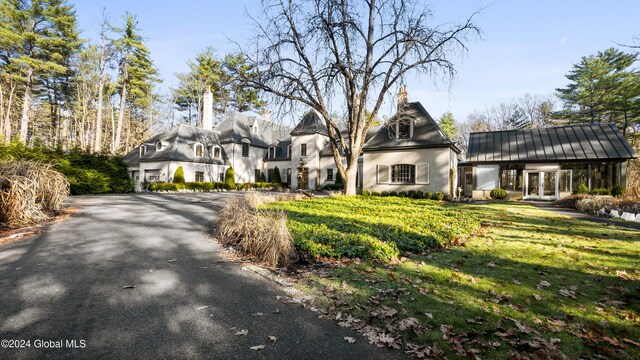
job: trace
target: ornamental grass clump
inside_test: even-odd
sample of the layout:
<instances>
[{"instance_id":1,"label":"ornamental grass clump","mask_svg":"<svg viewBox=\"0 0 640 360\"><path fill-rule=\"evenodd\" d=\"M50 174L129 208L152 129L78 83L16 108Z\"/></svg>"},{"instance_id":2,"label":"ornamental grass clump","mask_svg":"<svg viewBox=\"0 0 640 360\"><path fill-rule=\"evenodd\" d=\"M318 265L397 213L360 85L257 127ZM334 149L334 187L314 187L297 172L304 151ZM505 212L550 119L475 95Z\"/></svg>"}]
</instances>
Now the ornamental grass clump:
<instances>
[{"instance_id":1,"label":"ornamental grass clump","mask_svg":"<svg viewBox=\"0 0 640 360\"><path fill-rule=\"evenodd\" d=\"M223 244L235 247L244 253L252 256L260 262L269 266L286 265L295 259L296 255L292 237L287 227L287 218L285 212L281 210L259 209L261 205L280 200L285 200L285 196L267 196L256 193L250 193L243 196L237 196L230 199L220 213L218 227L218 237Z\"/></svg>"},{"instance_id":2,"label":"ornamental grass clump","mask_svg":"<svg viewBox=\"0 0 640 360\"><path fill-rule=\"evenodd\" d=\"M9 161L0 163L0 222L9 227L15 227L37 223L48 219L47 211L59 211L63 207L64 199L69 195L70 189L69 183L64 175L54 170L51 165L32 161Z\"/></svg>"}]
</instances>

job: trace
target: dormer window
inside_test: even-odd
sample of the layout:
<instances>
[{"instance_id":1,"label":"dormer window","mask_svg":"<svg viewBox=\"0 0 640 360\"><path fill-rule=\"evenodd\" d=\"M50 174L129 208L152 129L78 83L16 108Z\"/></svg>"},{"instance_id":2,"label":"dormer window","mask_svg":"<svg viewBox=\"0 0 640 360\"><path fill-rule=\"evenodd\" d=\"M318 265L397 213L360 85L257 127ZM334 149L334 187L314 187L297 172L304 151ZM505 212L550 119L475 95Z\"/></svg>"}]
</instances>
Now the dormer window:
<instances>
[{"instance_id":1,"label":"dormer window","mask_svg":"<svg viewBox=\"0 0 640 360\"><path fill-rule=\"evenodd\" d=\"M146 153L146 147L145 145L141 145L139 149L140 150L140 154L139 152L140 157L144 156Z\"/></svg>"},{"instance_id":2,"label":"dormer window","mask_svg":"<svg viewBox=\"0 0 640 360\"><path fill-rule=\"evenodd\" d=\"M161 141L157 141L155 147L156 147L156 151L161 151L162 149L162 143Z\"/></svg>"},{"instance_id":3,"label":"dormer window","mask_svg":"<svg viewBox=\"0 0 640 360\"><path fill-rule=\"evenodd\" d=\"M408 119L404 118L405 119L399 119L396 123L396 139L409 139L413 137L413 125L414 121L412 119Z\"/></svg>"},{"instance_id":4,"label":"dormer window","mask_svg":"<svg viewBox=\"0 0 640 360\"><path fill-rule=\"evenodd\" d=\"M290 143L287 147L287 158L291 158L291 152L292 146Z\"/></svg>"},{"instance_id":5,"label":"dormer window","mask_svg":"<svg viewBox=\"0 0 640 360\"><path fill-rule=\"evenodd\" d=\"M202 157L203 155L204 146L201 144L195 144L194 147L194 155L197 157Z\"/></svg>"},{"instance_id":6,"label":"dormer window","mask_svg":"<svg viewBox=\"0 0 640 360\"><path fill-rule=\"evenodd\" d=\"M275 158L276 156L276 150L275 146L270 146L268 149L268 158L271 159Z\"/></svg>"},{"instance_id":7,"label":"dormer window","mask_svg":"<svg viewBox=\"0 0 640 360\"><path fill-rule=\"evenodd\" d=\"M213 158L218 160L221 159L221 148L217 146L214 146L213 149Z\"/></svg>"}]
</instances>

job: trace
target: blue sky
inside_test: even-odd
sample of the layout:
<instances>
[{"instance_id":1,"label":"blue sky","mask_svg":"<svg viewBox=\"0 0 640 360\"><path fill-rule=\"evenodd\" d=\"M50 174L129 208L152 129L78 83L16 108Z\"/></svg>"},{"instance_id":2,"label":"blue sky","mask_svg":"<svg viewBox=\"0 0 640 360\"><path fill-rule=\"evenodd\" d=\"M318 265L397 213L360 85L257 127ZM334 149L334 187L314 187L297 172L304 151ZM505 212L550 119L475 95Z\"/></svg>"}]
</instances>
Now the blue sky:
<instances>
[{"instance_id":1,"label":"blue sky","mask_svg":"<svg viewBox=\"0 0 640 360\"><path fill-rule=\"evenodd\" d=\"M469 43L469 52L457 61L457 79L451 84L424 78L408 80L410 101L420 101L435 118L446 111L451 111L457 119L462 120L470 113L528 93L545 95L552 94L555 88L566 86L567 82L564 76L581 57L614 46L618 43L631 43L634 36L640 36L637 17L640 12L640 1L515 1L511 0L481 1L434 0L425 3L431 4L434 12L434 23L462 21L476 10L483 9L475 21L483 32L482 38ZM186 71L188 60L206 46L212 46L221 55L236 48L227 38L241 42L251 36L251 26L244 9L254 15L258 9L259 0L210 1L118 0L74 1L84 38L95 39L102 8L106 8L113 21L118 24L126 11L136 14L156 66L160 71L164 87L175 84L174 73ZM383 108L383 113L392 113L392 104Z\"/></svg>"}]
</instances>

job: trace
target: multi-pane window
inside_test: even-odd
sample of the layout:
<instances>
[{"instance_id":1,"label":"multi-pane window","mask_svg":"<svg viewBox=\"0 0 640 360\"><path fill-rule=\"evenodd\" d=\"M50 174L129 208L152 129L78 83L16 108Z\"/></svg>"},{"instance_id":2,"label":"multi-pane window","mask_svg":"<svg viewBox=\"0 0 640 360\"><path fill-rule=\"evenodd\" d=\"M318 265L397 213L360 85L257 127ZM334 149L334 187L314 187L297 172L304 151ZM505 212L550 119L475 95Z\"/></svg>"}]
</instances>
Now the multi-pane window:
<instances>
[{"instance_id":1,"label":"multi-pane window","mask_svg":"<svg viewBox=\"0 0 640 360\"><path fill-rule=\"evenodd\" d=\"M149 170L145 170L145 173L146 181L151 182L159 182L160 180L161 171L158 169L151 169Z\"/></svg>"},{"instance_id":2,"label":"multi-pane window","mask_svg":"<svg viewBox=\"0 0 640 360\"><path fill-rule=\"evenodd\" d=\"M196 157L202 157L203 153L203 145L201 144L196 144L194 148L194 152Z\"/></svg>"},{"instance_id":3,"label":"multi-pane window","mask_svg":"<svg viewBox=\"0 0 640 360\"><path fill-rule=\"evenodd\" d=\"M260 169L255 169L254 172L255 182L259 182L260 177L261 173Z\"/></svg>"},{"instance_id":4,"label":"multi-pane window","mask_svg":"<svg viewBox=\"0 0 640 360\"><path fill-rule=\"evenodd\" d=\"M415 183L415 166L407 164L400 164L391 166L391 182L396 183Z\"/></svg>"},{"instance_id":5,"label":"multi-pane window","mask_svg":"<svg viewBox=\"0 0 640 360\"><path fill-rule=\"evenodd\" d=\"M213 148L213 158L216 159L220 159L221 157L221 148L216 146L216 147Z\"/></svg>"},{"instance_id":6,"label":"multi-pane window","mask_svg":"<svg viewBox=\"0 0 640 360\"><path fill-rule=\"evenodd\" d=\"M268 169L267 172L267 182L272 182L274 178L274 169Z\"/></svg>"},{"instance_id":7,"label":"multi-pane window","mask_svg":"<svg viewBox=\"0 0 640 360\"><path fill-rule=\"evenodd\" d=\"M307 156L307 144L301 144L301 156Z\"/></svg>"},{"instance_id":8,"label":"multi-pane window","mask_svg":"<svg viewBox=\"0 0 640 360\"><path fill-rule=\"evenodd\" d=\"M270 146L268 150L268 158L271 159L275 158L276 156L276 150L275 146Z\"/></svg>"},{"instance_id":9,"label":"multi-pane window","mask_svg":"<svg viewBox=\"0 0 640 360\"><path fill-rule=\"evenodd\" d=\"M409 119L399 119L397 123L397 138L399 139L406 138L410 138L411 134L411 120Z\"/></svg>"},{"instance_id":10,"label":"multi-pane window","mask_svg":"<svg viewBox=\"0 0 640 360\"><path fill-rule=\"evenodd\" d=\"M243 143L242 146L242 157L249 157L249 144L247 143Z\"/></svg>"},{"instance_id":11,"label":"multi-pane window","mask_svg":"<svg viewBox=\"0 0 640 360\"><path fill-rule=\"evenodd\" d=\"M195 174L195 182L204 182L204 172L200 171L196 171Z\"/></svg>"},{"instance_id":12,"label":"multi-pane window","mask_svg":"<svg viewBox=\"0 0 640 360\"><path fill-rule=\"evenodd\" d=\"M572 190L571 182L572 172L571 170L562 170L560 171L559 182L559 191L562 192L571 192Z\"/></svg>"},{"instance_id":13,"label":"multi-pane window","mask_svg":"<svg viewBox=\"0 0 640 360\"><path fill-rule=\"evenodd\" d=\"M225 172L220 172L219 175L219 181L221 182L225 181Z\"/></svg>"},{"instance_id":14,"label":"multi-pane window","mask_svg":"<svg viewBox=\"0 0 640 360\"><path fill-rule=\"evenodd\" d=\"M326 180L331 181L335 180L333 178L333 169L327 169L327 176Z\"/></svg>"}]
</instances>

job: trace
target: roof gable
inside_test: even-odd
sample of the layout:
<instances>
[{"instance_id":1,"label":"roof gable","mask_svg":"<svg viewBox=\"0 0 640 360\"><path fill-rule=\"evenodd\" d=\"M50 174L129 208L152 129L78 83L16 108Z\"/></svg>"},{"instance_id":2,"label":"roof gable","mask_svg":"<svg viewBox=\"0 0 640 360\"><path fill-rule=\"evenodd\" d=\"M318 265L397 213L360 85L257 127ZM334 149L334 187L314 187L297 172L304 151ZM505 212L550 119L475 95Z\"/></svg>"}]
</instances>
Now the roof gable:
<instances>
[{"instance_id":1,"label":"roof gable","mask_svg":"<svg viewBox=\"0 0 640 360\"><path fill-rule=\"evenodd\" d=\"M418 102L411 102L401 107L366 143L364 147L364 151L370 150L395 149L404 147L409 148L450 147L459 152L455 145L444 133L423 106ZM403 119L411 119L413 122L413 136L409 138L396 139L396 123Z\"/></svg>"},{"instance_id":2,"label":"roof gable","mask_svg":"<svg viewBox=\"0 0 640 360\"><path fill-rule=\"evenodd\" d=\"M325 122L315 110L311 109L311 110L304 114L301 120L291 132L290 135L295 136L317 134L328 136L328 131Z\"/></svg>"}]
</instances>

